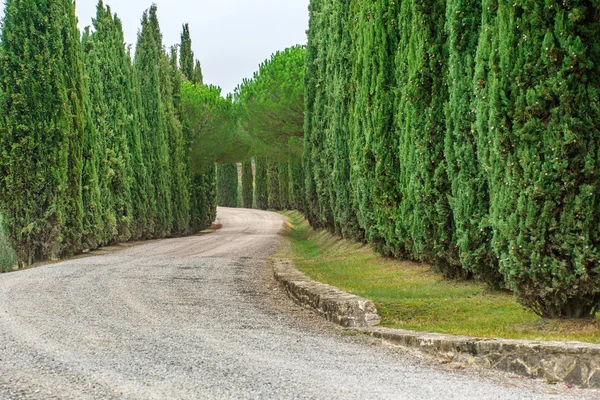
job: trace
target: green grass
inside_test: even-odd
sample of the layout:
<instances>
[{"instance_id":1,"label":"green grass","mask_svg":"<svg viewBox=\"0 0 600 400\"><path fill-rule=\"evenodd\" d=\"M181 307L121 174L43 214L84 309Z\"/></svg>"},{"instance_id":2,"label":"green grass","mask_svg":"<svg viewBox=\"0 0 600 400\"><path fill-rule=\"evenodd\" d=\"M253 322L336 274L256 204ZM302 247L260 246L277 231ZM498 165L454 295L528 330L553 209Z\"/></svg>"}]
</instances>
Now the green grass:
<instances>
[{"instance_id":1,"label":"green grass","mask_svg":"<svg viewBox=\"0 0 600 400\"><path fill-rule=\"evenodd\" d=\"M333 285L351 293L371 299L376 305L383 320L381 325L394 328L464 335L489 338L493 337L541 340L573 340L600 343L600 319L589 319L580 321L544 320L518 304L511 293L504 291L491 291L483 284L475 282L448 281L435 274L429 265L401 261L380 256L367 246L338 238L324 231L313 231L298 212L283 212L288 221L288 238L291 246L280 255L292 259L297 267L313 279Z\"/></svg>"},{"instance_id":2,"label":"green grass","mask_svg":"<svg viewBox=\"0 0 600 400\"><path fill-rule=\"evenodd\" d=\"M6 238L4 233L3 222L3 218L0 213L0 273L7 272L11 272L18 261L15 252L9 244Z\"/></svg>"}]
</instances>

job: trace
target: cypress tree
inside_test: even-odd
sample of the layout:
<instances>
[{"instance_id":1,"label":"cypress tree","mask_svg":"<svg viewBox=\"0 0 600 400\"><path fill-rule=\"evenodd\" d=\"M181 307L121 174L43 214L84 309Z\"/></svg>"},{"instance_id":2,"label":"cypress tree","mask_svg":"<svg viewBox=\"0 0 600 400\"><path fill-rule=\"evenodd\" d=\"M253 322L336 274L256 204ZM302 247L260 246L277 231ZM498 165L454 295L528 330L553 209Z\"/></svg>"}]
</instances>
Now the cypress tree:
<instances>
[{"instance_id":1,"label":"cypress tree","mask_svg":"<svg viewBox=\"0 0 600 400\"><path fill-rule=\"evenodd\" d=\"M283 160L278 162L278 176L277 180L279 185L279 205L282 210L286 210L290 208L289 196L290 192L289 169L289 163Z\"/></svg>"},{"instance_id":2,"label":"cypress tree","mask_svg":"<svg viewBox=\"0 0 600 400\"><path fill-rule=\"evenodd\" d=\"M356 94L354 120L351 128L353 148L351 159L361 166L353 179L360 219L360 225L364 228L367 241L380 251L398 256L406 253L402 237L397 234L396 222L398 218L396 211L400 199L397 184L397 176L399 168L399 137L394 131L394 57L399 39L397 22L399 6L395 2L377 1L367 4L361 4L356 34L357 50L355 66L358 90Z\"/></svg>"},{"instance_id":3,"label":"cypress tree","mask_svg":"<svg viewBox=\"0 0 600 400\"><path fill-rule=\"evenodd\" d=\"M81 242L83 230L82 175L83 166L82 161L84 131L83 86L83 68L80 35L77 25L77 19L75 15L75 6L73 0L64 0L59 4L63 7L64 13L62 32L63 47L62 60L62 72L70 106L69 113L67 118L68 160L66 191L65 223L63 235L63 255L68 256L74 255L81 250Z\"/></svg>"},{"instance_id":4,"label":"cypress tree","mask_svg":"<svg viewBox=\"0 0 600 400\"><path fill-rule=\"evenodd\" d=\"M150 180L150 174L145 162L146 157L142 147L145 142L142 135L147 131L147 122L144 118L144 113L140 80L129 55L125 54L121 59L124 73L126 78L125 93L125 104L127 108L127 138L132 170L132 178L131 193L133 209L133 220L132 239L150 238L154 229L154 224L151 212L152 197L153 189Z\"/></svg>"},{"instance_id":5,"label":"cypress tree","mask_svg":"<svg viewBox=\"0 0 600 400\"><path fill-rule=\"evenodd\" d=\"M183 30L181 35L180 50L180 65L181 71L185 78L193 83L198 83L193 81L194 73L194 54L192 50L192 43L188 24L183 24Z\"/></svg>"},{"instance_id":6,"label":"cypress tree","mask_svg":"<svg viewBox=\"0 0 600 400\"><path fill-rule=\"evenodd\" d=\"M252 160L246 160L242 165L242 190L243 208L253 208L253 203L254 181L252 166Z\"/></svg>"},{"instance_id":7,"label":"cypress tree","mask_svg":"<svg viewBox=\"0 0 600 400\"><path fill-rule=\"evenodd\" d=\"M268 200L268 208L274 210L281 210L280 190L279 179L279 164L277 161L269 160L267 162L267 178Z\"/></svg>"},{"instance_id":8,"label":"cypress tree","mask_svg":"<svg viewBox=\"0 0 600 400\"><path fill-rule=\"evenodd\" d=\"M139 83L142 103L142 111L141 118L145 121L142 132L142 144L144 160L153 189L149 196L148 213L151 220L151 236L156 237L166 237L171 233L172 221L172 208L170 172L169 146L167 141L169 134L169 128L162 96L165 92L161 87L163 74L161 73L164 55L162 47L162 37L157 18L157 10L155 4L143 14L141 31L138 36L135 58L135 65L137 77Z\"/></svg>"},{"instance_id":9,"label":"cypress tree","mask_svg":"<svg viewBox=\"0 0 600 400\"><path fill-rule=\"evenodd\" d=\"M350 107L352 99L351 78L353 63L352 58L354 17L355 7L350 0L336 1L336 8L330 27L329 39L335 44L330 54L332 68L327 79L330 85L328 89L330 100L330 106L329 145L332 149L332 173L330 184L332 206L337 233L344 237L359 240L364 237L364 231L360 228L354 202L353 193L350 180L350 128L349 123Z\"/></svg>"},{"instance_id":10,"label":"cypress tree","mask_svg":"<svg viewBox=\"0 0 600 400\"><path fill-rule=\"evenodd\" d=\"M232 164L221 164L217 166L218 205L224 207L237 207L238 201L238 169L236 164L230 163Z\"/></svg>"},{"instance_id":11,"label":"cypress tree","mask_svg":"<svg viewBox=\"0 0 600 400\"><path fill-rule=\"evenodd\" d=\"M491 248L491 229L483 224L489 211L487 180L479 164L476 128L476 105L473 81L475 74L475 61L482 19L482 0L448 0L446 13L449 56L448 60L449 70L448 78L449 98L446 115L446 133L445 152L449 178L451 182L452 194L450 201L454 219L454 234L462 267L493 286L500 286L502 279L498 271L497 260ZM482 45L487 46L489 32L482 32Z\"/></svg>"},{"instance_id":12,"label":"cypress tree","mask_svg":"<svg viewBox=\"0 0 600 400\"><path fill-rule=\"evenodd\" d=\"M269 208L268 199L268 160L264 157L256 157L255 161L256 163L255 193L256 205L257 209L266 210Z\"/></svg>"},{"instance_id":13,"label":"cypress tree","mask_svg":"<svg viewBox=\"0 0 600 400\"><path fill-rule=\"evenodd\" d=\"M598 188L600 184L598 165L600 130L597 122L600 118L598 106L600 99L600 45L597 39L600 32L600 7L587 1L545 2L527 0L516 3L499 0L488 73L489 99L489 126L486 133L489 145L490 220L494 231L493 246L499 260L500 271L521 302L544 317L585 317L594 314L600 305L600 266Z\"/></svg>"},{"instance_id":14,"label":"cypress tree","mask_svg":"<svg viewBox=\"0 0 600 400\"><path fill-rule=\"evenodd\" d=\"M314 133L313 127L315 100L318 84L318 72L316 66L316 61L320 44L320 38L319 33L321 26L320 20L323 15L321 11L323 0L311 0L309 4L309 28L307 32L307 45L305 65L305 112L304 135L304 150L302 159L302 163L305 174L305 215L312 226L316 228L320 226L319 222L318 199L316 188L316 181L314 167L314 160L313 155L319 145Z\"/></svg>"},{"instance_id":15,"label":"cypress tree","mask_svg":"<svg viewBox=\"0 0 600 400\"><path fill-rule=\"evenodd\" d=\"M446 84L447 71L444 28L445 1L437 1L422 3L414 1L402 2L400 14L400 27L401 37L396 67L397 84L399 88L397 124L398 134L402 138L400 144L401 163L400 174L401 201L396 225L400 236L406 238L407 249L413 258L430 262L445 276L452 278L465 276L465 271L461 269L453 236L453 217L447 197L450 191L444 155L445 117L444 109L448 94Z\"/></svg>"},{"instance_id":16,"label":"cypress tree","mask_svg":"<svg viewBox=\"0 0 600 400\"><path fill-rule=\"evenodd\" d=\"M189 194L188 169L189 161L186 152L187 145L179 118L181 103L181 76L177 67L177 53L173 54L171 60L163 51L160 58L161 92L162 102L165 115L166 128L170 167L170 174L171 222L170 235L179 236L186 234L189 224L189 215L190 205Z\"/></svg>"},{"instance_id":17,"label":"cypress tree","mask_svg":"<svg viewBox=\"0 0 600 400\"><path fill-rule=\"evenodd\" d=\"M104 143L106 132L108 128L106 120L107 109L104 100L104 92L100 76L98 59L93 49L95 45L87 28L84 32L82 41L84 58L85 72L84 88L86 95L84 99L84 106L86 119L83 152L82 198L84 209L82 244L83 248L96 249L106 242L105 224L109 224L108 212L113 210L107 196L107 191L103 189L104 178L106 175L104 157L106 153Z\"/></svg>"},{"instance_id":18,"label":"cypress tree","mask_svg":"<svg viewBox=\"0 0 600 400\"><path fill-rule=\"evenodd\" d=\"M9 0L6 4L2 35L3 59L0 80L4 94L0 112L2 116L1 131L0 183L5 221L8 236L20 259L28 263L72 253L80 249L83 213L81 179L82 171L83 111L83 81L80 46L73 3L67 0L55 1Z\"/></svg>"},{"instance_id":19,"label":"cypress tree","mask_svg":"<svg viewBox=\"0 0 600 400\"><path fill-rule=\"evenodd\" d=\"M364 231L366 241L378 249L383 249L384 241L379 231L373 203L373 184L375 180L376 159L371 140L374 136L370 122L372 118L373 108L371 104L371 89L374 71L378 71L373 64L375 58L368 52L376 43L374 39L375 20L371 10L373 6L358 2L356 15L357 25L354 34L354 47L352 73L353 80L351 84L356 90L352 102L353 111L349 128L350 138L350 164L355 166L350 172L351 184L354 192L353 203L360 226ZM377 93L380 97L384 93L378 89Z\"/></svg>"},{"instance_id":20,"label":"cypress tree","mask_svg":"<svg viewBox=\"0 0 600 400\"><path fill-rule=\"evenodd\" d=\"M200 62L197 59L194 67L194 71L191 80L192 83L200 85L204 85L203 74Z\"/></svg>"},{"instance_id":21,"label":"cypress tree","mask_svg":"<svg viewBox=\"0 0 600 400\"><path fill-rule=\"evenodd\" d=\"M291 181L290 190L290 203L291 208L304 212L305 210L304 204L305 192L304 186L305 180L304 169L303 171L301 157L297 156L292 158L290 164L290 183Z\"/></svg>"},{"instance_id":22,"label":"cypress tree","mask_svg":"<svg viewBox=\"0 0 600 400\"><path fill-rule=\"evenodd\" d=\"M133 177L133 172L128 145L127 125L128 117L126 101L127 76L124 70L123 60L125 56L122 28L119 20L113 16L109 7L104 8L102 1L98 2L97 15L93 22L95 29L93 40L95 44L94 49L99 60L99 76L91 79L101 80L108 112L106 118L108 129L104 132L106 173L102 176L106 182L107 198L110 203L111 213L114 217L115 232L107 237L107 242L120 241L127 241L132 237L131 225L133 221L132 197L131 188Z\"/></svg>"}]
</instances>

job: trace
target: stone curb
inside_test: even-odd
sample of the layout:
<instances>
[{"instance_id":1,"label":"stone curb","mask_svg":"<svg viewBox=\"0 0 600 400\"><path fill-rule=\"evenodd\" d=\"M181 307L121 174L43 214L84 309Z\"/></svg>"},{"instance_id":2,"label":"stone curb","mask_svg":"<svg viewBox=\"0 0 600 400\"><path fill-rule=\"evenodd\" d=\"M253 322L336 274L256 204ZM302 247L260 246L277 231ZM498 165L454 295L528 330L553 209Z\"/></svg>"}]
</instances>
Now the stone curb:
<instances>
[{"instance_id":1,"label":"stone curb","mask_svg":"<svg viewBox=\"0 0 600 400\"><path fill-rule=\"evenodd\" d=\"M274 274L276 279L286 292L288 296L301 305L312 309L328 320L347 328L376 326L381 320L372 301L342 291L332 286L314 281L294 268L290 260L280 259L273 259L273 266Z\"/></svg>"},{"instance_id":2,"label":"stone curb","mask_svg":"<svg viewBox=\"0 0 600 400\"><path fill-rule=\"evenodd\" d=\"M552 342L502 339L480 339L472 337L427 333L377 327L368 329L356 329L360 332L405 347L415 348L423 352L455 362L486 367L533 378L540 378L552 383L563 382L586 388L600 388L600 345L577 342Z\"/></svg>"},{"instance_id":3,"label":"stone curb","mask_svg":"<svg viewBox=\"0 0 600 400\"><path fill-rule=\"evenodd\" d=\"M361 333L405 347L414 348L426 353L455 362L482 366L533 378L540 378L550 382L563 382L586 388L600 388L600 345L578 342L553 342L503 339L481 339L473 337L410 331L378 327L372 327L380 322L380 318L374 305L371 301L342 291L334 287L314 281L295 269L291 261L283 259L274 259L273 264L274 275L289 297L301 305L312 309L328 320Z\"/></svg>"}]
</instances>

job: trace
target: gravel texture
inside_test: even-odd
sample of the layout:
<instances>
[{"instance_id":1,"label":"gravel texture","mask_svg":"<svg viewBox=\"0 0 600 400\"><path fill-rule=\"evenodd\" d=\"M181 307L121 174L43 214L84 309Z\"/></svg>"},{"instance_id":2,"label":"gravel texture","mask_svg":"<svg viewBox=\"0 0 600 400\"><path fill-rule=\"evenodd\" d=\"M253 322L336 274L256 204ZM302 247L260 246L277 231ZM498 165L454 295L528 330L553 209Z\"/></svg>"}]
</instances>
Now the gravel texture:
<instances>
[{"instance_id":1,"label":"gravel texture","mask_svg":"<svg viewBox=\"0 0 600 400\"><path fill-rule=\"evenodd\" d=\"M105 255L82 258L0 276L0 399L13 399L368 399L536 399L593 397L597 392L576 391L472 369L460 370L426 361L376 340L346 332L314 317L285 298L272 280L265 261L282 243L278 235L284 221L278 214L249 210L219 209L218 220L223 228L211 234L154 242Z\"/></svg>"}]
</instances>

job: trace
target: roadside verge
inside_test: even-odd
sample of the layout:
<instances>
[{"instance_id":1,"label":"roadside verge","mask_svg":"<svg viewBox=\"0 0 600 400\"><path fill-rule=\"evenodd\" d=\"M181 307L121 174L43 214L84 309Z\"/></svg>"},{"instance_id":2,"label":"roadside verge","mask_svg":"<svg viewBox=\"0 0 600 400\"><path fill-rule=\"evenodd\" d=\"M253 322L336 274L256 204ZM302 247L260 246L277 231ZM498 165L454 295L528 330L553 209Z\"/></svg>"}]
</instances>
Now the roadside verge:
<instances>
[{"instance_id":1,"label":"roadside verge","mask_svg":"<svg viewBox=\"0 0 600 400\"><path fill-rule=\"evenodd\" d=\"M450 361L476 365L534 378L541 378L551 383L562 382L586 388L600 388L600 345L580 342L552 342L505 339L481 339L473 337L420 332L378 327L374 327L380 320L375 306L371 301L345 292L332 286L313 281L295 268L289 259L273 259L273 269L275 278L290 298L300 305L311 309L328 320L347 328L405 347L417 349L428 354L446 358Z\"/></svg>"}]
</instances>

